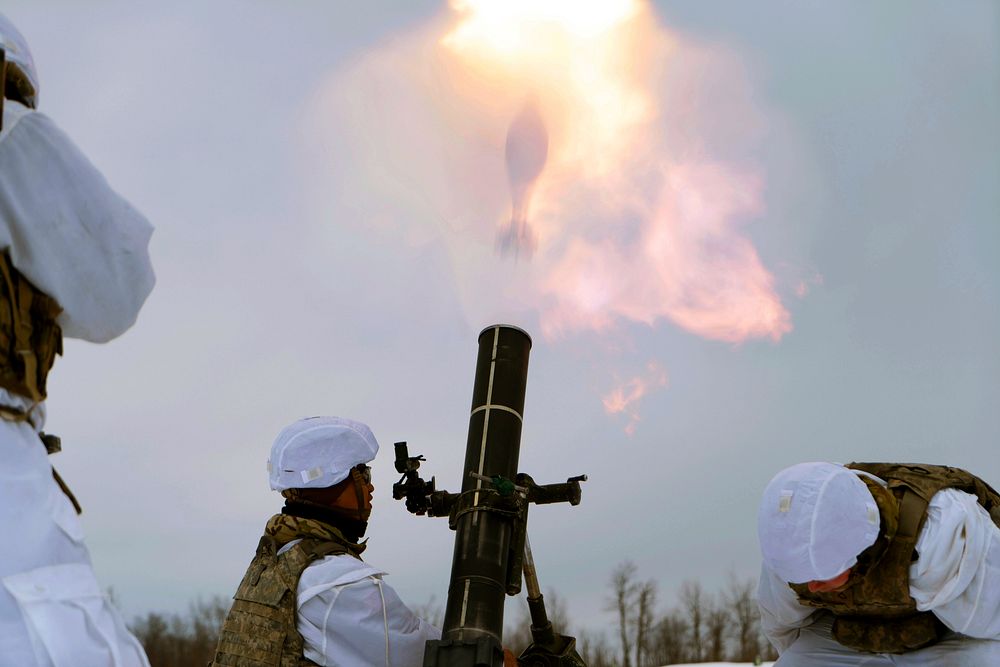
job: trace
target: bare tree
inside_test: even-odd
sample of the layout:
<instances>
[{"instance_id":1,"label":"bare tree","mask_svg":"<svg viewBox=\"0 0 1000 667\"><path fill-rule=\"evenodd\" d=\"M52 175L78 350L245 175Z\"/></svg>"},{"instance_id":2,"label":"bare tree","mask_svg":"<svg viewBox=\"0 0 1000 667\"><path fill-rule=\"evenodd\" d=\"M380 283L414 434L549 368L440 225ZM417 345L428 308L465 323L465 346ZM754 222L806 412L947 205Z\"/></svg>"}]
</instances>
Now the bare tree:
<instances>
[{"instance_id":1,"label":"bare tree","mask_svg":"<svg viewBox=\"0 0 1000 667\"><path fill-rule=\"evenodd\" d=\"M687 624L682 614L676 610L671 610L662 617L653 628L653 633L649 656L655 664L666 665L684 662L689 659L688 644L687 638L688 632Z\"/></svg>"},{"instance_id":2,"label":"bare tree","mask_svg":"<svg viewBox=\"0 0 1000 667\"><path fill-rule=\"evenodd\" d=\"M519 655L532 641L530 613L527 604L526 597L523 593L510 600L517 610L514 619L509 625L505 625L503 636L504 640L504 646L512 651L515 655ZM544 593L544 602L547 617L555 633L565 635L569 634L570 618L564 598L551 588Z\"/></svg>"},{"instance_id":3,"label":"bare tree","mask_svg":"<svg viewBox=\"0 0 1000 667\"><path fill-rule=\"evenodd\" d=\"M588 667L619 667L615 659L614 652L603 632L592 633L582 629L578 634L577 647L578 652Z\"/></svg>"},{"instance_id":4,"label":"bare tree","mask_svg":"<svg viewBox=\"0 0 1000 667\"><path fill-rule=\"evenodd\" d=\"M701 662L705 653L704 646L703 627L705 608L704 592L702 586L699 582L688 580L683 583L680 592L681 603L687 617L692 662Z\"/></svg>"},{"instance_id":5,"label":"bare tree","mask_svg":"<svg viewBox=\"0 0 1000 667\"><path fill-rule=\"evenodd\" d=\"M721 600L717 601L713 598L707 608L705 616L705 650L704 659L711 662L719 662L725 659L727 639L731 625L731 616Z\"/></svg>"},{"instance_id":6,"label":"bare tree","mask_svg":"<svg viewBox=\"0 0 1000 667\"><path fill-rule=\"evenodd\" d=\"M752 579L740 580L735 575L731 575L726 595L726 600L731 612L734 623L734 630L736 649L733 659L740 661L754 661L761 653L761 646L759 626L759 611L756 600L755 585Z\"/></svg>"},{"instance_id":7,"label":"bare tree","mask_svg":"<svg viewBox=\"0 0 1000 667\"><path fill-rule=\"evenodd\" d=\"M646 650L650 641L650 632L653 621L657 587L656 581L649 580L637 585L637 613L635 619L635 661L636 667L643 667Z\"/></svg>"},{"instance_id":8,"label":"bare tree","mask_svg":"<svg viewBox=\"0 0 1000 667\"><path fill-rule=\"evenodd\" d=\"M152 667L184 667L207 664L213 657L221 627L229 608L229 602L220 597L215 597L207 601L198 600L191 605L187 615L172 614L168 616L152 612L134 622L133 631L144 647Z\"/></svg>"},{"instance_id":9,"label":"bare tree","mask_svg":"<svg viewBox=\"0 0 1000 667\"><path fill-rule=\"evenodd\" d=\"M504 647L512 651L515 655L519 655L531 644L532 640L530 629L530 616L524 595L522 594L508 600L507 609L514 605L514 613L509 615L504 627L503 640Z\"/></svg>"},{"instance_id":10,"label":"bare tree","mask_svg":"<svg viewBox=\"0 0 1000 667\"><path fill-rule=\"evenodd\" d=\"M611 582L612 596L609 602L609 609L616 612L618 616L619 636L622 653L622 667L631 667L630 657L632 644L629 631L630 627L630 610L634 605L637 589L634 579L637 568L633 562L626 560L618 565L612 573Z\"/></svg>"},{"instance_id":11,"label":"bare tree","mask_svg":"<svg viewBox=\"0 0 1000 667\"><path fill-rule=\"evenodd\" d=\"M555 590L550 588L546 591L544 600L545 600L546 613L555 631L560 634L569 634L569 629L571 621L565 599Z\"/></svg>"},{"instance_id":12,"label":"bare tree","mask_svg":"<svg viewBox=\"0 0 1000 667\"><path fill-rule=\"evenodd\" d=\"M218 596L205 601L198 599L190 607L188 628L192 643L198 656L208 652L213 655L224 622L229 610L229 602Z\"/></svg>"},{"instance_id":13,"label":"bare tree","mask_svg":"<svg viewBox=\"0 0 1000 667\"><path fill-rule=\"evenodd\" d=\"M137 619L133 624L132 630L143 646L150 661L151 665L164 665L169 664L168 660L172 649L172 639L169 632L169 622L163 615L150 611L146 616Z\"/></svg>"}]
</instances>

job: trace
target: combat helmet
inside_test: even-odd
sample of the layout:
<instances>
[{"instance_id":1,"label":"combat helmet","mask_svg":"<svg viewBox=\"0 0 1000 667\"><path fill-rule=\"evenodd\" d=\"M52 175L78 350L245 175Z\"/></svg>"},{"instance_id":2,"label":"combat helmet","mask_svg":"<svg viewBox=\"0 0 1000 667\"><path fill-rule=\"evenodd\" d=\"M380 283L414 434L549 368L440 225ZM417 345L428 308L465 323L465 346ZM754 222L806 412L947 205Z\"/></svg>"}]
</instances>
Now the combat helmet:
<instances>
[{"instance_id":1,"label":"combat helmet","mask_svg":"<svg viewBox=\"0 0 1000 667\"><path fill-rule=\"evenodd\" d=\"M5 15L0 12L0 47L4 52L6 63L6 75L3 83L4 97L20 102L33 109L37 108L39 87L37 73L34 62L26 41L19 31Z\"/></svg>"}]
</instances>

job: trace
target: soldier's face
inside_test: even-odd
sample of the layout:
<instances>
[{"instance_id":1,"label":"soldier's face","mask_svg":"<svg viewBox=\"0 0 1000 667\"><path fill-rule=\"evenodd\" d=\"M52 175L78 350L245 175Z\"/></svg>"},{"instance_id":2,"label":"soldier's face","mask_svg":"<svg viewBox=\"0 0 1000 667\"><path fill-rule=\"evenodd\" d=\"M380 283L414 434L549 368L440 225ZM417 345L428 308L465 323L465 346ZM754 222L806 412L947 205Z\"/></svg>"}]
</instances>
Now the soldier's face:
<instances>
[{"instance_id":1,"label":"soldier's face","mask_svg":"<svg viewBox=\"0 0 1000 667\"><path fill-rule=\"evenodd\" d=\"M351 469L351 477L356 487L361 493L345 494L344 499L350 505L354 505L349 509L355 509L366 518L370 515L372 505L373 493L375 488L371 480L370 466L362 464ZM357 507L359 500L360 495L361 506ZM353 499L353 503L349 501Z\"/></svg>"},{"instance_id":2,"label":"soldier's face","mask_svg":"<svg viewBox=\"0 0 1000 667\"><path fill-rule=\"evenodd\" d=\"M808 582L808 590L813 593L817 593L838 592L842 590L846 587L851 572L850 568L836 577L823 581L812 581Z\"/></svg>"},{"instance_id":3,"label":"soldier's face","mask_svg":"<svg viewBox=\"0 0 1000 667\"><path fill-rule=\"evenodd\" d=\"M370 478L366 481L363 481L364 497L365 500L363 509L370 512L372 506L373 494L375 488Z\"/></svg>"}]
</instances>

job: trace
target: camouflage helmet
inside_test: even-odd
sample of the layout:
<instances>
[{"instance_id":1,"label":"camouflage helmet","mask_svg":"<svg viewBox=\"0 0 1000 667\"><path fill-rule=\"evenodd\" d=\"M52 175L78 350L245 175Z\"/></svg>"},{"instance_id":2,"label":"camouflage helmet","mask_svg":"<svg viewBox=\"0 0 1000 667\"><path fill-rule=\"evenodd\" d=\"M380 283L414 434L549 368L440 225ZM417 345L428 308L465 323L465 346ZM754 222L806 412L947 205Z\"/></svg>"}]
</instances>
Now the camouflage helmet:
<instances>
[{"instance_id":1,"label":"camouflage helmet","mask_svg":"<svg viewBox=\"0 0 1000 667\"><path fill-rule=\"evenodd\" d=\"M378 444L369 427L362 423L338 417L311 417L294 422L279 433L272 446L268 465L270 488L281 492L291 488L321 488L334 485L346 479L353 467L372 461L377 454Z\"/></svg>"},{"instance_id":2,"label":"camouflage helmet","mask_svg":"<svg viewBox=\"0 0 1000 667\"><path fill-rule=\"evenodd\" d=\"M0 48L4 49L6 61L6 97L20 101L32 108L37 108L39 87L37 73L32 56L25 39L9 19L0 12Z\"/></svg>"}]
</instances>

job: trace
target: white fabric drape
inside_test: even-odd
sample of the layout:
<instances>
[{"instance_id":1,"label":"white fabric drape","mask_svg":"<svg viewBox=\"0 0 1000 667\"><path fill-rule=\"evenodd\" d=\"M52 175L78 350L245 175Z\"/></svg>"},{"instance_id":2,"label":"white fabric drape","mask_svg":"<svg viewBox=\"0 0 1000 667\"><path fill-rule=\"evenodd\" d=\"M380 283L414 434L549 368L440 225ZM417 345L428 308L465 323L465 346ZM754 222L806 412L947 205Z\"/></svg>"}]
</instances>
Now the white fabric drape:
<instances>
[{"instance_id":1,"label":"white fabric drape","mask_svg":"<svg viewBox=\"0 0 1000 667\"><path fill-rule=\"evenodd\" d=\"M9 100L4 106L3 130L0 136L0 250L8 249L14 266L39 289L56 300L63 309L58 321L66 337L104 343L120 335L133 324L155 281L147 249L152 232L151 224L125 200L112 190L104 178L63 132L48 117Z\"/></svg>"}]
</instances>

